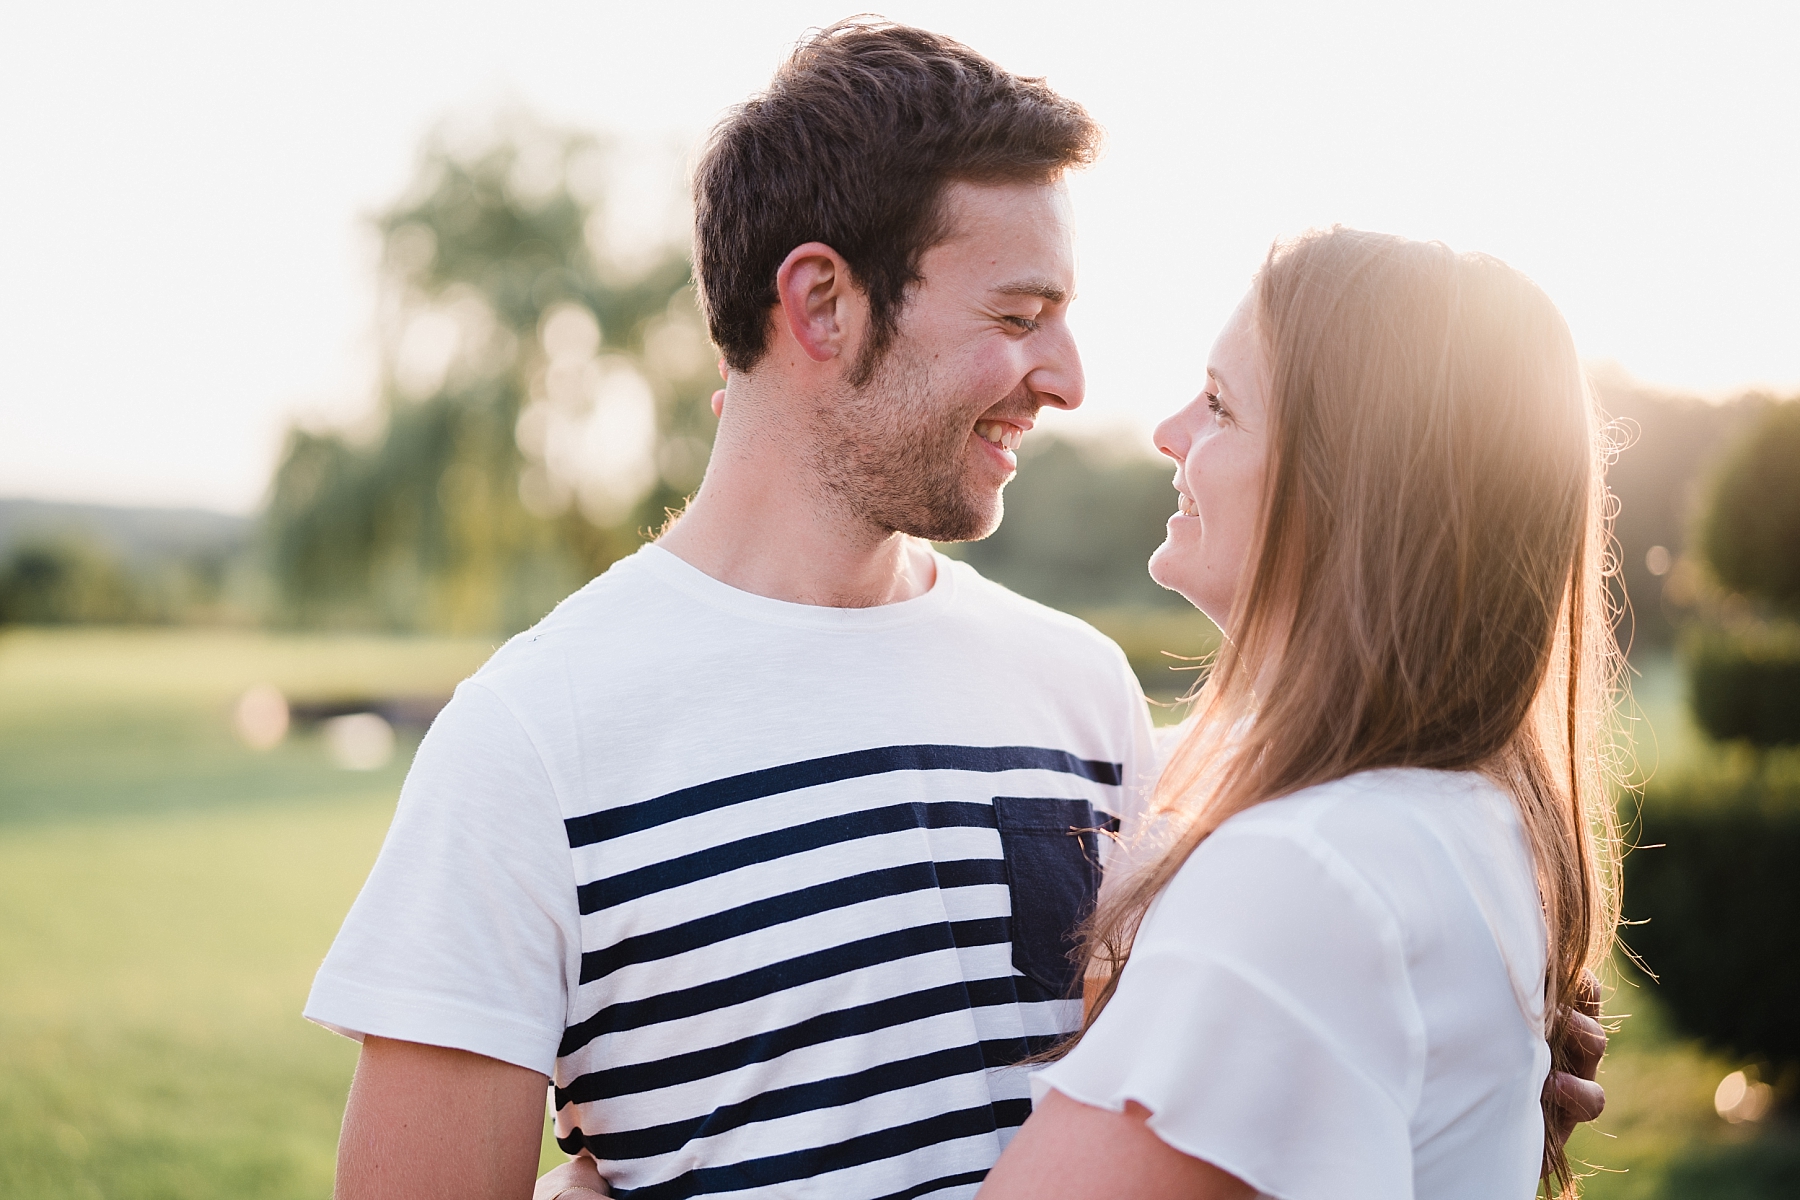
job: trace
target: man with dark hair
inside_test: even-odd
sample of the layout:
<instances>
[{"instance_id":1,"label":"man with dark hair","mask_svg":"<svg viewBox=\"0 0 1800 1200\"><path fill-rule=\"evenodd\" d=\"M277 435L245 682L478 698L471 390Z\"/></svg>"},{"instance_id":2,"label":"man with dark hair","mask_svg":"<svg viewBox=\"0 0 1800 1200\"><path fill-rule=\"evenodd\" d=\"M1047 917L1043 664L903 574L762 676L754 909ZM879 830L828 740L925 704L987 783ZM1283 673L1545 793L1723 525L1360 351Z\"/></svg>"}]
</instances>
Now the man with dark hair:
<instances>
[{"instance_id":1,"label":"man with dark hair","mask_svg":"<svg viewBox=\"0 0 1800 1200\"><path fill-rule=\"evenodd\" d=\"M703 290L710 331L729 369L749 371L766 351L777 294L776 273L794 247L813 240L830 246L851 263L869 310L870 330L846 382L860 388L893 340L909 289L920 282L919 257L952 234L947 183L1052 185L1065 171L1094 161L1101 132L1084 111L1037 80L1016 78L957 43L921 30L846 22L801 45L765 94L742 105L717 131L697 171L695 265Z\"/></svg>"},{"instance_id":2,"label":"man with dark hair","mask_svg":"<svg viewBox=\"0 0 1800 1200\"><path fill-rule=\"evenodd\" d=\"M808 38L761 95L723 121L696 172L696 267L711 331L727 364L715 449L700 491L660 541L616 565L502 649L459 690L420 748L379 861L319 973L306 1015L364 1041L340 1145L339 1196L524 1197L532 1191L547 1081L554 1080L557 1140L621 1196L968 1197L1030 1108L1026 1058L1078 1024L1071 931L1095 898L1107 826L1128 815L1136 785L1153 771L1146 706L1120 651L1081 622L1016 597L926 543L982 537L996 528L1017 445L1043 408L1077 407L1085 381L1065 317L1076 281L1063 172L1093 160L1100 131L1078 106L945 38L892 24L848 22Z\"/></svg>"},{"instance_id":3,"label":"man with dark hair","mask_svg":"<svg viewBox=\"0 0 1800 1200\"><path fill-rule=\"evenodd\" d=\"M557 1142L576 1158L537 1185L538 1200L594 1195L882 1198L971 1197L1029 1108L1029 1057L1079 1024L1072 930L1095 899L1110 826L1129 816L1155 769L1143 696L1118 649L1083 623L1012 595L926 543L983 537L996 527L1018 444L1043 408L1075 408L1085 384L1067 319L1075 266L1063 173L1093 160L1099 130L1078 106L947 39L889 23L846 22L808 38L761 95L720 125L696 173L696 266L711 332L726 361L716 445L700 491L665 534L579 591L464 682L419 749L380 859L317 977L306 1015L364 1043L339 1143L338 1197L502 1198L532 1195L547 1087L553 1080Z\"/></svg>"}]
</instances>

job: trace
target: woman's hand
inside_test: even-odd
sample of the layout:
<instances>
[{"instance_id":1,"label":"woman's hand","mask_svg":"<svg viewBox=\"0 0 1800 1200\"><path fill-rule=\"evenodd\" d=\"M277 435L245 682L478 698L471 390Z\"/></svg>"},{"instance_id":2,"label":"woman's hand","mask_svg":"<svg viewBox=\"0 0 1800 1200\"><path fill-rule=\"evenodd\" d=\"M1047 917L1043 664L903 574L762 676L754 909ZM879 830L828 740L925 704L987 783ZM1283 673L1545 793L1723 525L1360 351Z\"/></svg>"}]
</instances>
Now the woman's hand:
<instances>
[{"instance_id":1,"label":"woman's hand","mask_svg":"<svg viewBox=\"0 0 1800 1200\"><path fill-rule=\"evenodd\" d=\"M533 1194L533 1200L600 1200L611 1195L604 1180L599 1174L595 1160L584 1152L538 1178Z\"/></svg>"},{"instance_id":2,"label":"woman's hand","mask_svg":"<svg viewBox=\"0 0 1800 1200\"><path fill-rule=\"evenodd\" d=\"M1567 1142L1576 1125L1598 1119L1605 1107L1605 1091L1594 1081L1608 1042L1607 1035L1599 1020L1601 1013L1601 991L1598 979L1591 971L1584 971L1574 1005L1567 1010L1565 1018L1569 1024L1571 1051L1570 1072L1553 1071L1545 1082L1544 1095L1556 1117L1551 1133L1558 1148Z\"/></svg>"}]
</instances>

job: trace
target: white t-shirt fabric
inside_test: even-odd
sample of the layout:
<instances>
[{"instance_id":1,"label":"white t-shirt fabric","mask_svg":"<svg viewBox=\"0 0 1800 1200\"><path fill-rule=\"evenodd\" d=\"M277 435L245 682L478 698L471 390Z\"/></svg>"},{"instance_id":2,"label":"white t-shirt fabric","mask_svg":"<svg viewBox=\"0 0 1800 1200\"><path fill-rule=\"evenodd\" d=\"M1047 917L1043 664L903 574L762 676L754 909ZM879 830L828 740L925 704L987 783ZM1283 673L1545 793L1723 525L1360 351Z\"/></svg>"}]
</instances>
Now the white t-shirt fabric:
<instances>
[{"instance_id":1,"label":"white t-shirt fabric","mask_svg":"<svg viewBox=\"0 0 1800 1200\"><path fill-rule=\"evenodd\" d=\"M1052 1088L1082 1103L1119 1112L1131 1100L1150 1110L1149 1127L1170 1146L1219 1166L1277 1200L1527 1200L1536 1193L1544 1138L1540 1096L1551 1062L1544 1034L1547 936L1529 850L1511 797L1480 774L1388 768L1359 774L1260 804L1230 818L1193 853L1148 909L1114 997L1079 1046L1032 1081L1038 1098Z\"/></svg>"},{"instance_id":2,"label":"white t-shirt fabric","mask_svg":"<svg viewBox=\"0 0 1800 1200\"><path fill-rule=\"evenodd\" d=\"M1068 931L1092 901L1111 842L1099 830L1133 811L1155 770L1147 707L1121 652L1084 623L1021 598L942 555L926 595L880 608L838 609L784 603L733 589L652 545L610 569L502 649L457 691L420 746L379 859L316 978L305 1015L335 1030L459 1048L535 1069L554 1079L557 1137L566 1151L590 1150L617 1195L659 1200L727 1192L736 1197L970 1197L1029 1108L1029 1069L1012 1066L1072 1029L1080 1018Z\"/></svg>"}]
</instances>

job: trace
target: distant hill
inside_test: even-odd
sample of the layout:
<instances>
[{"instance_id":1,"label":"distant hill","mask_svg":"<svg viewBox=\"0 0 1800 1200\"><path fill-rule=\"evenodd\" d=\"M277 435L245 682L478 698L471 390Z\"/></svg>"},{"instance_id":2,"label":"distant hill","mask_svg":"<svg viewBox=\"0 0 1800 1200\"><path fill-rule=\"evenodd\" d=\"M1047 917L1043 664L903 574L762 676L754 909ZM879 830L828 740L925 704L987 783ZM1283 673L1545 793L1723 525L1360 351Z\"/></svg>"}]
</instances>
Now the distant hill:
<instances>
[{"instance_id":1,"label":"distant hill","mask_svg":"<svg viewBox=\"0 0 1800 1200\"><path fill-rule=\"evenodd\" d=\"M74 538L101 544L124 563L136 567L173 559L186 561L229 557L244 546L250 535L254 519L195 508L128 507L0 498L0 560L23 541Z\"/></svg>"},{"instance_id":2,"label":"distant hill","mask_svg":"<svg viewBox=\"0 0 1800 1200\"><path fill-rule=\"evenodd\" d=\"M80 624L247 623L257 619L255 568L248 550L253 520L207 510L74 504L25 499L0 499L0 624Z\"/></svg>"}]
</instances>

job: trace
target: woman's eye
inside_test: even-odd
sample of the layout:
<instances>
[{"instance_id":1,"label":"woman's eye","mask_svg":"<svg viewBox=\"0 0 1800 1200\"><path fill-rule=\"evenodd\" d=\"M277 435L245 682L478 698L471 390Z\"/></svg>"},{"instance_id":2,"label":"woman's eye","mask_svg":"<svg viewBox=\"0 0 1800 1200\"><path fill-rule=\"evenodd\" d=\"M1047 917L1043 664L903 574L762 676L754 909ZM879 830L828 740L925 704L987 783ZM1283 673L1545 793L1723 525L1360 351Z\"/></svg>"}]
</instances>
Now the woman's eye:
<instances>
[{"instance_id":1,"label":"woman's eye","mask_svg":"<svg viewBox=\"0 0 1800 1200\"><path fill-rule=\"evenodd\" d=\"M1222 419L1229 419L1229 415L1222 404L1219 395L1208 392L1203 394L1210 412L1216 417Z\"/></svg>"}]
</instances>

